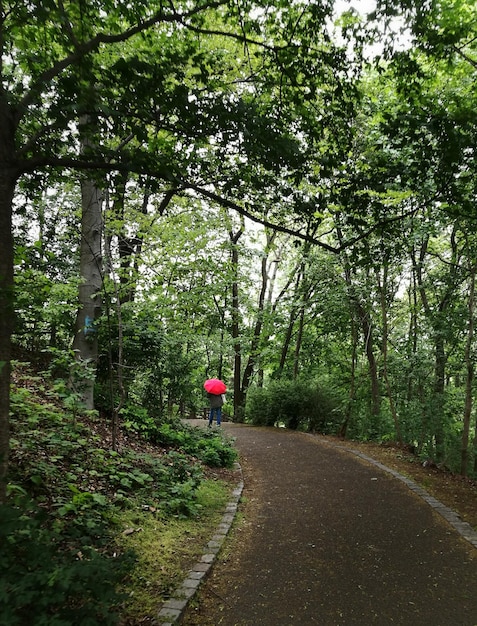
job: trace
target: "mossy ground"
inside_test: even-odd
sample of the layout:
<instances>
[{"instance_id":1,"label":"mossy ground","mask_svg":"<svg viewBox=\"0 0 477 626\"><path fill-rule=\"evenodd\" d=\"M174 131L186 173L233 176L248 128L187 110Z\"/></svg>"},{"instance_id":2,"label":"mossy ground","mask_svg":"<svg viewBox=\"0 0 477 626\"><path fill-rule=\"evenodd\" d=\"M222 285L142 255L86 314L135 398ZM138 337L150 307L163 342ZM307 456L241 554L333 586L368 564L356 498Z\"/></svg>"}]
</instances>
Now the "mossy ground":
<instances>
[{"instance_id":1,"label":"mossy ground","mask_svg":"<svg viewBox=\"0 0 477 626\"><path fill-rule=\"evenodd\" d=\"M182 581L191 565L199 558L205 545L219 523L233 487L232 482L222 478L218 479L210 478L203 482L199 488L198 501L200 512L196 517L185 519L159 519L150 511L127 511L121 518L120 523L124 529L117 539L119 550L133 549L137 556L137 565L124 583L122 591L128 596L123 606L121 626L133 626L147 623L152 620L159 606Z\"/></svg>"}]
</instances>

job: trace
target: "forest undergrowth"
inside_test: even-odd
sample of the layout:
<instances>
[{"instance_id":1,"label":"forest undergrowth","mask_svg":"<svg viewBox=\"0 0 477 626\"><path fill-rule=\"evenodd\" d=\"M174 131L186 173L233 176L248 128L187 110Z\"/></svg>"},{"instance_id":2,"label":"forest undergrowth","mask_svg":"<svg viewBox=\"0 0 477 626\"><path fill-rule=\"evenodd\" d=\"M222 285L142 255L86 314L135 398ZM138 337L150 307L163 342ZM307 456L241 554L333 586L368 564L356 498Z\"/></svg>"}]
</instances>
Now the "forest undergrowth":
<instances>
[{"instance_id":1,"label":"forest undergrowth","mask_svg":"<svg viewBox=\"0 0 477 626\"><path fill-rule=\"evenodd\" d=\"M120 428L114 450L110 422L103 416L69 411L52 382L25 363L14 366L11 400L11 449L7 503L0 506L0 624L11 626L56 626L131 625L148 623L157 608L182 578L201 552L212 526L218 523L235 480L233 468L236 457L233 441L217 429L194 429L177 420L163 423L144 440L129 419L129 429Z\"/></svg>"}]
</instances>

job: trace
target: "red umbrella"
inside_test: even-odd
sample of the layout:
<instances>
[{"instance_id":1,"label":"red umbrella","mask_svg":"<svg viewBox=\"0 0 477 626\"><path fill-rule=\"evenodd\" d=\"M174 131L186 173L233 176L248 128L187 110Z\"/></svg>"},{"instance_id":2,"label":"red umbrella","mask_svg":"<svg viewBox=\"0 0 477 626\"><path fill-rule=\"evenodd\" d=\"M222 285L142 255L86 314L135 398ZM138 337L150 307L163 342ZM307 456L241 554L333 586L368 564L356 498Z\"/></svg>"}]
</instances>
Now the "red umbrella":
<instances>
[{"instance_id":1,"label":"red umbrella","mask_svg":"<svg viewBox=\"0 0 477 626\"><path fill-rule=\"evenodd\" d=\"M225 393L227 389L225 383L219 379L213 378L214 379L209 379L205 381L204 386L205 390L209 393L215 395L219 395Z\"/></svg>"}]
</instances>

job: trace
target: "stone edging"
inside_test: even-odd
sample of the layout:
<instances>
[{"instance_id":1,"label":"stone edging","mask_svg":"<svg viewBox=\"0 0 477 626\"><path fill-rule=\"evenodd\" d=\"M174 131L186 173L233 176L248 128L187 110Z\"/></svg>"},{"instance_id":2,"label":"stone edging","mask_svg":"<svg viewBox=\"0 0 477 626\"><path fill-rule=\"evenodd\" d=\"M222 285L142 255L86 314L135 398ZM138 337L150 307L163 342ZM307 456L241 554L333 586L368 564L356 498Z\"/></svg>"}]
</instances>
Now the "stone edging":
<instances>
[{"instance_id":1,"label":"stone edging","mask_svg":"<svg viewBox=\"0 0 477 626\"><path fill-rule=\"evenodd\" d=\"M457 513L442 503L432 496L424 489L415 482L383 464L368 456L358 450L339 445L328 441L321 442L346 452L349 452L384 471L390 474L405 484L408 488L419 496L447 521L461 536L475 548L477 548L477 532L473 529L471 525L463 521Z\"/></svg>"},{"instance_id":2,"label":"stone edging","mask_svg":"<svg viewBox=\"0 0 477 626\"><path fill-rule=\"evenodd\" d=\"M155 624L163 626L171 626L181 623L183 614L191 599L199 588L202 582L210 572L219 552L235 518L238 509L238 505L244 487L242 469L239 463L234 463L234 469L240 471L240 480L232 493L232 498L227 505L223 516L214 534L205 547L201 558L192 568L181 585L176 588L169 599L164 602L158 612Z\"/></svg>"}]
</instances>

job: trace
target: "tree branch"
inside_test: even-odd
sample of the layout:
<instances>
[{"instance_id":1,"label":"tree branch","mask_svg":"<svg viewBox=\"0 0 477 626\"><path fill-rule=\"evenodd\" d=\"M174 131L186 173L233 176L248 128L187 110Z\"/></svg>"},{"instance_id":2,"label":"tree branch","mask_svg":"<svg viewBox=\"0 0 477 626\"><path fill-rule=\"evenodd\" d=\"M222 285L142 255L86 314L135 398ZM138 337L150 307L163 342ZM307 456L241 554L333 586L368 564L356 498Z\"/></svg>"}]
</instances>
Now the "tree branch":
<instances>
[{"instance_id":1,"label":"tree branch","mask_svg":"<svg viewBox=\"0 0 477 626\"><path fill-rule=\"evenodd\" d=\"M308 232L305 233L283 225L274 223L256 215L240 204L193 183L185 181L171 174L169 176L158 170L151 170L137 165L131 162L90 161L70 158L49 158L44 157L37 159L31 159L23 164L20 172L27 173L42 168L50 167L89 171L93 170L107 172L115 171L120 172L127 172L147 176L171 185L161 205L163 211L174 196L189 190L200 196L204 197L225 208L231 209L254 222L275 231L284 233L301 240L317 246L334 254L338 254L370 236L375 231L393 223L398 222L417 213L421 208L413 208L401 215L397 215L378 222L349 240L340 242L339 246L333 246L316 237ZM309 230L310 224L306 224Z\"/></svg>"},{"instance_id":2,"label":"tree branch","mask_svg":"<svg viewBox=\"0 0 477 626\"><path fill-rule=\"evenodd\" d=\"M224 207L232 209L254 222L277 231L285 233L316 245L334 253L339 253L338 249L316 238L279 224L275 224L265 219L255 215L242 206L215 193L193 184L184 182L184 186L209 199Z\"/></svg>"},{"instance_id":3,"label":"tree branch","mask_svg":"<svg viewBox=\"0 0 477 626\"><path fill-rule=\"evenodd\" d=\"M16 123L18 124L29 105L35 100L36 96L52 79L56 77L66 68L76 63L90 53L98 49L101 44L108 44L121 43L161 22L170 23L176 22L184 25L185 20L206 9L214 9L227 4L226 0L217 0L206 4L197 6L184 14L178 14L175 10L170 14L166 13L161 9L148 19L139 22L121 33L115 34L100 33L88 41L81 43L77 43L75 51L54 64L48 69L41 73L33 83L28 91L19 103L16 112Z\"/></svg>"},{"instance_id":4,"label":"tree branch","mask_svg":"<svg viewBox=\"0 0 477 626\"><path fill-rule=\"evenodd\" d=\"M475 68L477 68L477 60L472 59L469 55L464 52L463 49L455 45L452 45L452 49L462 58L468 62Z\"/></svg>"}]
</instances>

